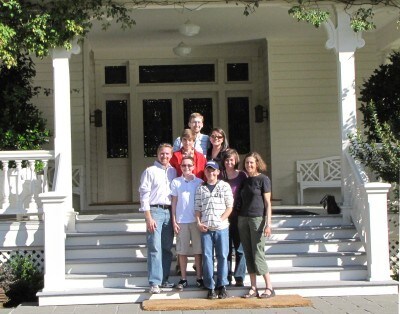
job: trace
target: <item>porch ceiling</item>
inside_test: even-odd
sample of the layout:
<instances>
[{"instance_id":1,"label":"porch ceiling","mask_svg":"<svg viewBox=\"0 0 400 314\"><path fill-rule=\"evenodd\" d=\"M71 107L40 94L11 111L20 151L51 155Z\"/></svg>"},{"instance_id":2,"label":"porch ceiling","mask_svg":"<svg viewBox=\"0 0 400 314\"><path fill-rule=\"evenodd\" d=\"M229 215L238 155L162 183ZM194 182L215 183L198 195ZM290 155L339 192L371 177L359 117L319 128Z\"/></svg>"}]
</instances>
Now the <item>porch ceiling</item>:
<instances>
[{"instance_id":1,"label":"porch ceiling","mask_svg":"<svg viewBox=\"0 0 400 314\"><path fill-rule=\"evenodd\" d=\"M322 40L327 37L324 27L317 29L303 22L298 22L288 15L289 5L261 6L253 13L246 17L243 13L244 9L243 5L233 6L222 3L220 5L206 6L190 10L179 7L160 7L141 9L135 9L132 14L137 24L131 29L123 31L115 24L106 32L102 31L99 23L95 22L92 32L88 36L93 49L105 49L119 47L155 47L172 48L182 41L194 48L205 45L224 44L262 39L280 39L284 40L303 39L311 39ZM201 27L199 35L187 37L178 33L178 27L189 19ZM374 16L379 29L392 21L398 16L392 11L385 9Z\"/></svg>"}]
</instances>

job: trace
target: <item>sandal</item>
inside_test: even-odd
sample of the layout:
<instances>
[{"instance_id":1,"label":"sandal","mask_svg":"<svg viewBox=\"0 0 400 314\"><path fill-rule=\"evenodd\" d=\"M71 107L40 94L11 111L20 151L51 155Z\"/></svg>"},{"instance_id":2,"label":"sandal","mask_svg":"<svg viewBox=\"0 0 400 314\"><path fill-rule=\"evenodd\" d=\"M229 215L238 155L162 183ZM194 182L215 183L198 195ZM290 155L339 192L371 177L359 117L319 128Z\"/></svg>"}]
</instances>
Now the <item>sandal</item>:
<instances>
[{"instance_id":1,"label":"sandal","mask_svg":"<svg viewBox=\"0 0 400 314\"><path fill-rule=\"evenodd\" d=\"M265 292L259 295L259 298L264 298L262 299L270 298L275 296L275 292L274 289L266 288L265 289L265 290L269 290L270 292L270 294L265 293Z\"/></svg>"},{"instance_id":2,"label":"sandal","mask_svg":"<svg viewBox=\"0 0 400 314\"><path fill-rule=\"evenodd\" d=\"M248 293L242 296L242 298L246 298L244 299L250 298L254 298L259 297L259 292L258 294L257 288L253 287L251 287L248 292Z\"/></svg>"}]
</instances>

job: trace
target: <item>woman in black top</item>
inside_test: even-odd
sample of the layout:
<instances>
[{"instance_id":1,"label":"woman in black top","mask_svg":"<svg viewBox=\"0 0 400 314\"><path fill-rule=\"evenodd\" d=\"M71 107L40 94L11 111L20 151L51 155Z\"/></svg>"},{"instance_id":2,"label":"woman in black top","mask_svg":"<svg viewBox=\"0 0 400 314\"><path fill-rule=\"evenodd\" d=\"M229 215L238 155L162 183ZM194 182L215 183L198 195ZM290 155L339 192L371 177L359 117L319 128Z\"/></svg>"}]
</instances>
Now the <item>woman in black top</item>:
<instances>
[{"instance_id":1,"label":"woman in black top","mask_svg":"<svg viewBox=\"0 0 400 314\"><path fill-rule=\"evenodd\" d=\"M265 237L271 236L271 217L272 213L271 204L271 183L269 178L261 172L266 170L266 164L257 152L248 153L243 162L243 166L247 173L248 177L244 182L240 191L241 201L241 207L239 212L238 223L239 234L244 250L248 272L250 277L251 285L249 292L242 297L247 298L251 298L255 297L264 298L269 298L275 295L274 289L272 287L268 266L265 259ZM256 275L262 275L265 281L265 290L260 294L257 289Z\"/></svg>"}]
</instances>

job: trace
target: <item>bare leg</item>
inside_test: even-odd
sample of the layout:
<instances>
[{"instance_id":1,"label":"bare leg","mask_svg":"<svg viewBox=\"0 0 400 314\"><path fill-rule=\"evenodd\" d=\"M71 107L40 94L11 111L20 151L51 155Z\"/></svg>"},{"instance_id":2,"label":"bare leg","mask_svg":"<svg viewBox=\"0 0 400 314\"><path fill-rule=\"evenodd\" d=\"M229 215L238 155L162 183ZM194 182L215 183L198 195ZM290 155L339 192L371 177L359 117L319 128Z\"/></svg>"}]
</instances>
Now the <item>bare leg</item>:
<instances>
[{"instance_id":1,"label":"bare leg","mask_svg":"<svg viewBox=\"0 0 400 314\"><path fill-rule=\"evenodd\" d=\"M186 255L179 255L179 261L181 272L181 278L185 280L186 280L186 274L187 264L187 260L188 260Z\"/></svg>"},{"instance_id":2,"label":"bare leg","mask_svg":"<svg viewBox=\"0 0 400 314\"><path fill-rule=\"evenodd\" d=\"M264 293L265 295L269 295L273 294L273 289L270 277L270 273L269 272L263 275L263 276L265 283L265 285L267 289L265 289Z\"/></svg>"},{"instance_id":3,"label":"bare leg","mask_svg":"<svg viewBox=\"0 0 400 314\"><path fill-rule=\"evenodd\" d=\"M195 254L195 259L196 273L197 279L201 279L203 274L202 273L202 254Z\"/></svg>"}]
</instances>

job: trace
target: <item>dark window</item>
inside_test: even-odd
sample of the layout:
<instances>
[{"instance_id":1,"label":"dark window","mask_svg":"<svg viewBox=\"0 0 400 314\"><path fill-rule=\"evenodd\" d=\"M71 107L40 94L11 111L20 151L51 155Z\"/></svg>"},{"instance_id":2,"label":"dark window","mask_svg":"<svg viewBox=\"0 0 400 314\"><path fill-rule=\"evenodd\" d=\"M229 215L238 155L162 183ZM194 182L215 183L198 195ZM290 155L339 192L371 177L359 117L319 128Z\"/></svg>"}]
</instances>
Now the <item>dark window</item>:
<instances>
[{"instance_id":1,"label":"dark window","mask_svg":"<svg viewBox=\"0 0 400 314\"><path fill-rule=\"evenodd\" d=\"M189 118L192 113L196 112L202 114L204 118L203 129L202 127L201 133L208 135L211 131L213 125L212 102L212 98L184 98L183 102L184 108L184 123L185 127L188 127Z\"/></svg>"},{"instance_id":2,"label":"dark window","mask_svg":"<svg viewBox=\"0 0 400 314\"><path fill-rule=\"evenodd\" d=\"M248 97L228 97L228 117L229 141L230 147L236 149L239 154L245 154L250 152L250 136L249 113L249 101Z\"/></svg>"},{"instance_id":3,"label":"dark window","mask_svg":"<svg viewBox=\"0 0 400 314\"><path fill-rule=\"evenodd\" d=\"M128 125L127 104L127 100L113 100L111 101L106 101L106 111L107 145L107 158L128 158Z\"/></svg>"},{"instance_id":4,"label":"dark window","mask_svg":"<svg viewBox=\"0 0 400 314\"><path fill-rule=\"evenodd\" d=\"M248 81L249 79L249 72L248 63L228 63L227 66L227 81Z\"/></svg>"},{"instance_id":5,"label":"dark window","mask_svg":"<svg viewBox=\"0 0 400 314\"><path fill-rule=\"evenodd\" d=\"M105 69L105 84L126 84L127 82L127 67L125 66L106 66Z\"/></svg>"},{"instance_id":6,"label":"dark window","mask_svg":"<svg viewBox=\"0 0 400 314\"><path fill-rule=\"evenodd\" d=\"M190 82L215 82L215 70L214 64L195 64L193 65L166 65L144 66L139 66L139 79L140 83L167 83Z\"/></svg>"},{"instance_id":7,"label":"dark window","mask_svg":"<svg viewBox=\"0 0 400 314\"><path fill-rule=\"evenodd\" d=\"M157 147L162 143L172 143L172 99L145 99L143 102L143 111L144 143L144 157L153 157L157 155Z\"/></svg>"}]
</instances>

